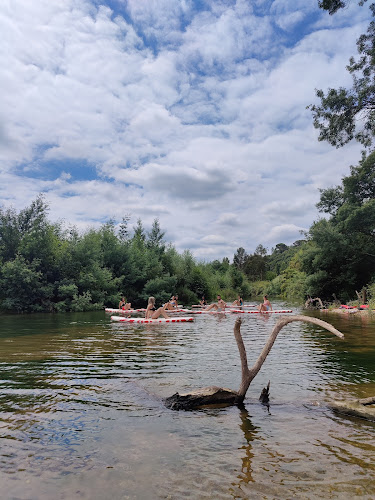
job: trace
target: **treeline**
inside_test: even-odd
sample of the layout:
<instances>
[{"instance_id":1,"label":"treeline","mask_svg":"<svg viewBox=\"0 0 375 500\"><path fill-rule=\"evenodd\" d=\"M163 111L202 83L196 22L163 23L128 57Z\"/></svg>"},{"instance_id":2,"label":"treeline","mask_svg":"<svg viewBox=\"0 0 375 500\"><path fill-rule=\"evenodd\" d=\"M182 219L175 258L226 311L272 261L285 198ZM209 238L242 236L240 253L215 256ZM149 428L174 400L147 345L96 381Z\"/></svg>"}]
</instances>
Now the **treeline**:
<instances>
[{"instance_id":1,"label":"treeline","mask_svg":"<svg viewBox=\"0 0 375 500\"><path fill-rule=\"evenodd\" d=\"M104 224L98 229L90 229L81 234L74 228L65 229L62 223L51 223L48 219L48 206L40 195L31 205L18 213L13 209L0 209L0 309L4 311L21 312L52 311L80 311L94 309L101 309L105 306L116 306L123 294L135 307L144 306L149 296L154 295L159 303L165 302L174 294L178 294L180 302L191 305L204 295L209 299L214 298L220 290L227 298L233 298L239 293L249 296L251 287L247 278L225 259L221 262L197 263L189 251L179 254L173 246L166 243L157 218L149 231L145 231L140 218L131 234L129 230L129 217L125 216L118 229L112 220Z\"/></svg>"},{"instance_id":2,"label":"treeline","mask_svg":"<svg viewBox=\"0 0 375 500\"><path fill-rule=\"evenodd\" d=\"M166 243L158 219L154 220L151 230L146 232L139 218L133 232L129 230L129 216L125 216L118 229L112 220L97 229L90 229L80 234L75 227L66 229L62 223L51 223L48 219L48 206L41 195L31 205L18 213L13 209L0 209L0 310L16 312L57 311L81 311L117 305L122 294L136 306L144 306L148 296L155 296L159 304L167 301L172 294L178 294L180 302L187 305L197 302L203 295L210 301L219 292L228 302L240 294L246 299L267 293L272 296L303 302L308 295L332 302L333 293L343 302L355 299L355 292L365 287L375 292L375 152L352 168L350 176L343 178L341 185L321 191L319 210L330 216L316 221L302 239L289 246L280 242L269 252L259 244L254 253L248 254L244 248L239 248L233 258L233 262L226 258L208 263L197 262L189 251L179 254L171 243Z\"/></svg>"},{"instance_id":3,"label":"treeline","mask_svg":"<svg viewBox=\"0 0 375 500\"><path fill-rule=\"evenodd\" d=\"M321 191L320 200L317 206L320 212L328 214L329 218L322 218L312 224L304 239L296 241L292 246L278 243L269 256L261 244L253 255L247 255L243 248L238 249L234 259L234 264L245 273L250 280L269 280L261 286L263 292L291 299L301 300L309 296L318 297L331 303L335 296L344 303L357 298L356 291L368 290L367 297L375 299L375 152L366 157L364 154L359 165L350 169L350 175L342 179L341 185Z\"/></svg>"}]
</instances>

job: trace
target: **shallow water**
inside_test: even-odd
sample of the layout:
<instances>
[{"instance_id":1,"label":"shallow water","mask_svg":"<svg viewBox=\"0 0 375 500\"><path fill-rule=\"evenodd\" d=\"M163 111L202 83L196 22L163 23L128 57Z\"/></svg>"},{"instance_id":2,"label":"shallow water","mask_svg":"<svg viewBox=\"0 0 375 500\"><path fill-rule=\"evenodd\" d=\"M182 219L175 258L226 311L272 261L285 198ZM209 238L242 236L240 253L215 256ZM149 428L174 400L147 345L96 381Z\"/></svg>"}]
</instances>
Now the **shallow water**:
<instances>
[{"instance_id":1,"label":"shallow water","mask_svg":"<svg viewBox=\"0 0 375 500\"><path fill-rule=\"evenodd\" d=\"M235 315L196 316L194 323L147 325L113 324L105 312L0 317L0 499L72 499L263 498L375 498L375 424L358 418L338 416L326 404L332 399L366 397L375 395L375 322L348 316L320 316L346 334L343 341L313 324L293 323L283 329L260 372L251 385L243 408L233 407L176 412L164 408L162 397L211 384L237 389L240 381L240 362L233 334ZM250 365L255 361L278 316L243 315L242 331ZM257 398L269 379L271 383L271 399L269 408L260 404Z\"/></svg>"}]
</instances>

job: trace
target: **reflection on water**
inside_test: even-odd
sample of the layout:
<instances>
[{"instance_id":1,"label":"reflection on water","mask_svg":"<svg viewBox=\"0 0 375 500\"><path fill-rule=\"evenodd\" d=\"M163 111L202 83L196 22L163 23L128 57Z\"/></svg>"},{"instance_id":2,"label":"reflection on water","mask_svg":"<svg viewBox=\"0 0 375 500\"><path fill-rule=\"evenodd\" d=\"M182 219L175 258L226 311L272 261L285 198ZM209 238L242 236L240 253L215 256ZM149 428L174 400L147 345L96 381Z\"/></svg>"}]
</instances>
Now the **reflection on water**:
<instances>
[{"instance_id":1,"label":"reflection on water","mask_svg":"<svg viewBox=\"0 0 375 500\"><path fill-rule=\"evenodd\" d=\"M293 323L283 329L265 363L250 388L243 407L213 408L190 412L174 412L165 408L161 399L176 392L209 385L217 385L237 389L240 381L240 363L233 332L235 316L197 317L194 323L140 326L113 324L104 312L58 315L2 316L0 338L0 478L1 498L43 499L203 498L345 498L352 496L371 498L375 495L374 423L335 415L326 404L331 399L366 397L375 394L374 356L375 346L375 323L352 317L323 317L346 335L342 341L312 324ZM277 318L250 315L243 319L242 331L250 364L256 359ZM271 383L270 407L262 406L257 399L269 379Z\"/></svg>"}]
</instances>

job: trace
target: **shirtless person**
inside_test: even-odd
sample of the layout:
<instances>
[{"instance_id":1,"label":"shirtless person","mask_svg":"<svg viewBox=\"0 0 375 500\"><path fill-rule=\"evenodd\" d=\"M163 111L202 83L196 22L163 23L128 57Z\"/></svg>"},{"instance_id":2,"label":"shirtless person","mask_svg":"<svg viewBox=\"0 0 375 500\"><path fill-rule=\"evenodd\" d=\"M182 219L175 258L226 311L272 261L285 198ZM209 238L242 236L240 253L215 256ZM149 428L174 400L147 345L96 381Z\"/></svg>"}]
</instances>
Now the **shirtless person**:
<instances>
[{"instance_id":1,"label":"shirtless person","mask_svg":"<svg viewBox=\"0 0 375 500\"><path fill-rule=\"evenodd\" d=\"M258 308L259 312L265 312L272 311L272 306L266 294L263 298L263 304L260 304Z\"/></svg>"},{"instance_id":2,"label":"shirtless person","mask_svg":"<svg viewBox=\"0 0 375 500\"><path fill-rule=\"evenodd\" d=\"M221 297L221 295L217 295L217 303L213 303L204 310L209 311L213 309L214 309L218 312L225 312L226 304Z\"/></svg>"}]
</instances>

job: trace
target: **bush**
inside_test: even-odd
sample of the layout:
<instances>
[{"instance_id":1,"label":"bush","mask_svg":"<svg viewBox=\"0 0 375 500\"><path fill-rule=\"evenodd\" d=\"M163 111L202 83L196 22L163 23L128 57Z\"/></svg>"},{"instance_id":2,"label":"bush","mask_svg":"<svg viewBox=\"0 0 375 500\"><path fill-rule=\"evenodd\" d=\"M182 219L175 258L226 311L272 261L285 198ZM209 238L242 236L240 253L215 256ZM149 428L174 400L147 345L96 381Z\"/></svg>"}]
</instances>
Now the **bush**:
<instances>
[{"instance_id":1,"label":"bush","mask_svg":"<svg viewBox=\"0 0 375 500\"><path fill-rule=\"evenodd\" d=\"M79 312L92 310L96 310L103 309L103 304L99 303L92 303L92 298L90 292L84 292L83 294L79 295L75 294L72 301L71 306L71 310L75 312Z\"/></svg>"}]
</instances>

